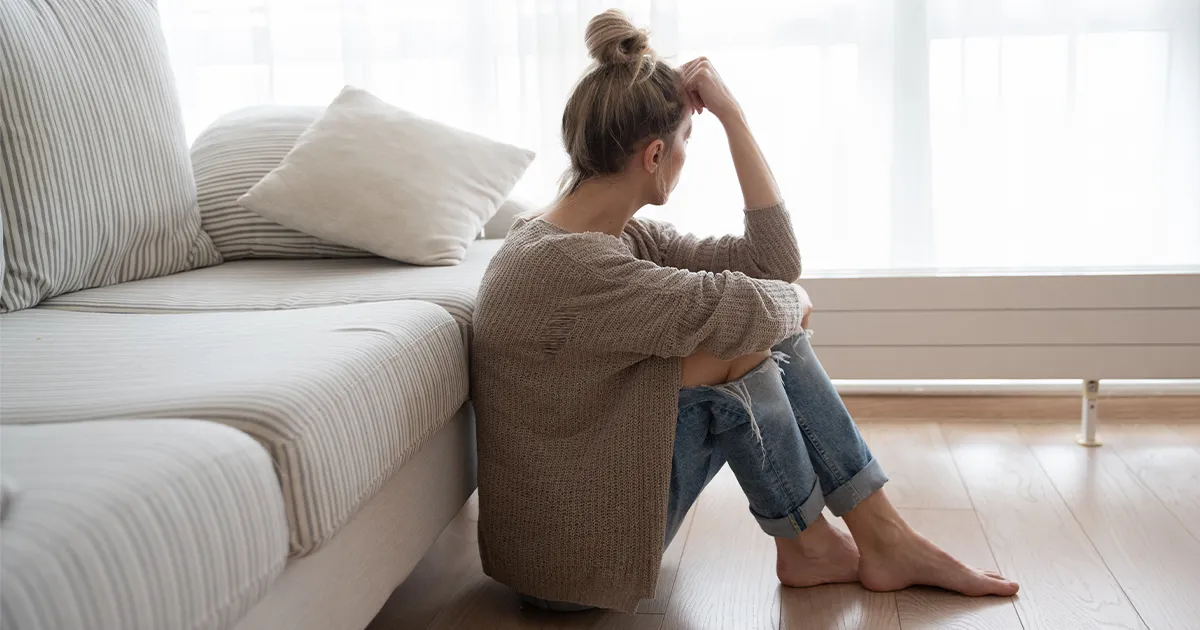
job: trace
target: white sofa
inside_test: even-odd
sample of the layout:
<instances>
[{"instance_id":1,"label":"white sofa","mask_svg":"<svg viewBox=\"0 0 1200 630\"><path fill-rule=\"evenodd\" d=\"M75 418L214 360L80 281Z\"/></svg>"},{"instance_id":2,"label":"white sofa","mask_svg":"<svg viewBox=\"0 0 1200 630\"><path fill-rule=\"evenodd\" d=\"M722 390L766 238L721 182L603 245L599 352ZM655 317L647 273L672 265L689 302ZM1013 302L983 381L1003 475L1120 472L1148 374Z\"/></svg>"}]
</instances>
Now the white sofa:
<instances>
[{"instance_id":1,"label":"white sofa","mask_svg":"<svg viewBox=\"0 0 1200 630\"><path fill-rule=\"evenodd\" d=\"M478 281L500 241L476 241L462 266L419 269L380 259L280 261L250 260L60 296L39 307L0 316L0 460L8 504L0 522L5 628L349 628L364 627L474 490L473 416L468 400L467 336Z\"/></svg>"},{"instance_id":2,"label":"white sofa","mask_svg":"<svg viewBox=\"0 0 1200 630\"><path fill-rule=\"evenodd\" d=\"M246 628L363 629L466 501L475 486L474 424L468 396L468 343L477 287L500 240L478 240L457 267L416 267L378 258L285 260L249 259L66 293L0 316L0 622L6 630L76 629L153 630ZM102 24L120 55L156 46L135 38L158 28L152 7L140 0L93 4L88 0L58 0L58 13L20 4L0 6L0 40L26 32L73 33L54 24ZM13 262L18 220L89 220L79 208L92 202L107 183L63 195L64 179L25 177L46 165L29 161L0 169L0 201L26 206L5 206L5 261ZM0 97L0 114L24 119L23 128L0 118L0 141L34 142L50 124L101 117L82 96L53 122L42 121ZM101 154L113 130L82 124L62 130L27 155L64 155L83 145ZM46 86L17 86L24 76L5 67L23 59L0 56L0 92L15 85L20 95ZM133 140L160 149L176 140L150 128ZM59 104L90 77L66 77L62 93L44 101ZM41 199L69 199L49 215L38 215ZM488 225L489 234L502 234L511 217L505 214ZM184 194L194 213L196 190L189 184L170 191ZM20 52L60 50L54 44L34 42ZM113 89L151 90L138 79ZM182 144L171 161L189 170ZM86 89L107 90L111 81L96 79ZM161 68L162 55L145 63ZM139 102L162 102L134 93Z\"/></svg>"}]
</instances>

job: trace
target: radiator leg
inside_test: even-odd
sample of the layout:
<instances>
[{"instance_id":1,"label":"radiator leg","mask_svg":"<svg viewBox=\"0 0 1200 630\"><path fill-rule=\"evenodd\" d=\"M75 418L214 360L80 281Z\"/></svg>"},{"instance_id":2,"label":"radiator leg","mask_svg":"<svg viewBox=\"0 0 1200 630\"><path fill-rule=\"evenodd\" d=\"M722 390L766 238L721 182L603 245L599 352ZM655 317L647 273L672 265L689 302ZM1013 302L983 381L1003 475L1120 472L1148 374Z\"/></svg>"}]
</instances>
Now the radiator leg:
<instances>
[{"instance_id":1,"label":"radiator leg","mask_svg":"<svg viewBox=\"0 0 1200 630\"><path fill-rule=\"evenodd\" d=\"M1084 380L1083 385L1081 432L1077 437L1077 442L1081 445L1087 447L1096 447L1102 444L1096 434L1098 419L1097 402L1099 385L1098 380Z\"/></svg>"}]
</instances>

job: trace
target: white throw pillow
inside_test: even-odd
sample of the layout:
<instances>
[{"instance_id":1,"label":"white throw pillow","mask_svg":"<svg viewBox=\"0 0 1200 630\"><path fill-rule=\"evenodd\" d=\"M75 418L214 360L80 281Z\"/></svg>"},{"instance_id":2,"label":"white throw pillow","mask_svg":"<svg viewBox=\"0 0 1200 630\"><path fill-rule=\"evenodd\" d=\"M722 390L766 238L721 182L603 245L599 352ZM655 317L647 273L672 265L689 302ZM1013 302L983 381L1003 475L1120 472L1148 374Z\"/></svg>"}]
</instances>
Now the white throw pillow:
<instances>
[{"instance_id":1,"label":"white throw pillow","mask_svg":"<svg viewBox=\"0 0 1200 630\"><path fill-rule=\"evenodd\" d=\"M226 261L250 258L286 258L365 257L373 255L365 251L342 246L283 226L243 207L239 201L250 189L280 165L302 134L324 113L325 107L258 105L225 114L208 126L193 142L191 155L202 227Z\"/></svg>"},{"instance_id":2,"label":"white throw pillow","mask_svg":"<svg viewBox=\"0 0 1200 630\"><path fill-rule=\"evenodd\" d=\"M493 215L534 158L534 153L411 114L388 104L361 89L346 86L318 120L304 132L282 163L238 200L246 208L280 224L326 240L404 262L425 265L452 265L462 261L469 245Z\"/></svg>"}]
</instances>

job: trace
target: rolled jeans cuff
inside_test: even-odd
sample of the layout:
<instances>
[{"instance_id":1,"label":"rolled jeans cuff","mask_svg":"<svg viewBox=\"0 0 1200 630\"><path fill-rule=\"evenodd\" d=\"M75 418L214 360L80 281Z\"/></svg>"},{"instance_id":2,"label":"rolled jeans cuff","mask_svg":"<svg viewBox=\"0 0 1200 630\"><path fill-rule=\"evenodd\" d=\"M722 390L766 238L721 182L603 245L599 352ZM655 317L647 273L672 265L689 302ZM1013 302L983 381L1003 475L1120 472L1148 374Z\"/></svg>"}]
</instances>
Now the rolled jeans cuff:
<instances>
[{"instance_id":1,"label":"rolled jeans cuff","mask_svg":"<svg viewBox=\"0 0 1200 630\"><path fill-rule=\"evenodd\" d=\"M889 479L876 458L872 458L869 463L847 482L838 487L824 497L831 512L836 516L840 517L850 511L869 496L883 487Z\"/></svg>"},{"instance_id":2,"label":"rolled jeans cuff","mask_svg":"<svg viewBox=\"0 0 1200 630\"><path fill-rule=\"evenodd\" d=\"M795 537L820 517L822 511L825 506L825 500L820 491L820 486L816 486L805 501L797 508L782 517L770 518L754 514L755 518L764 532L772 537L787 538Z\"/></svg>"}]
</instances>

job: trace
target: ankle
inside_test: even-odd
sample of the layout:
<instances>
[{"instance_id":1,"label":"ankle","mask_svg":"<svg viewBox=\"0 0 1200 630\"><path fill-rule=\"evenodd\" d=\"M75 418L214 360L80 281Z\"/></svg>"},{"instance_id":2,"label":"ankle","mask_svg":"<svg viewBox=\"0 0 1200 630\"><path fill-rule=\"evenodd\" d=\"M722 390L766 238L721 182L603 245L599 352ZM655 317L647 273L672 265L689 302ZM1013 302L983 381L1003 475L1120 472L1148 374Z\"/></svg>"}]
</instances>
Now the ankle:
<instances>
[{"instance_id":1,"label":"ankle","mask_svg":"<svg viewBox=\"0 0 1200 630\"><path fill-rule=\"evenodd\" d=\"M817 559L825 556L841 542L838 532L822 517L810 525L802 532L795 537L775 539L778 550L786 555L797 556L809 559Z\"/></svg>"},{"instance_id":2,"label":"ankle","mask_svg":"<svg viewBox=\"0 0 1200 630\"><path fill-rule=\"evenodd\" d=\"M889 546L912 537L916 534L891 503L882 488L865 499L843 517L859 546L874 549L885 549Z\"/></svg>"},{"instance_id":3,"label":"ankle","mask_svg":"<svg viewBox=\"0 0 1200 630\"><path fill-rule=\"evenodd\" d=\"M912 538L916 534L902 518L892 518L882 517L858 522L851 528L856 542L863 553L886 552L901 543Z\"/></svg>"}]
</instances>

